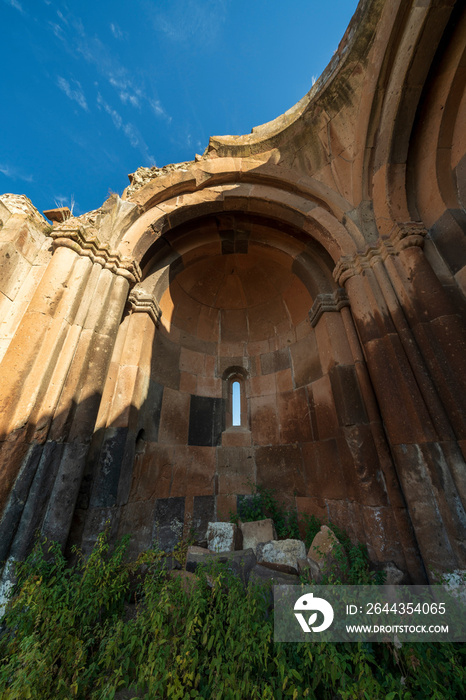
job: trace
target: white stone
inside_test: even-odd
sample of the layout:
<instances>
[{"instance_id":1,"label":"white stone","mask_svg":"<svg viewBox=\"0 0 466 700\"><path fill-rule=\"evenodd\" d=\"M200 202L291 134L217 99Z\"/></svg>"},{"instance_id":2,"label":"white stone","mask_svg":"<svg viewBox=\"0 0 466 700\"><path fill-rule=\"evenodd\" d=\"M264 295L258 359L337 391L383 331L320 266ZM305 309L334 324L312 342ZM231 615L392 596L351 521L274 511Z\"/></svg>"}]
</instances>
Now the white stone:
<instances>
[{"instance_id":1,"label":"white stone","mask_svg":"<svg viewBox=\"0 0 466 700\"><path fill-rule=\"evenodd\" d=\"M281 568L277 570L289 570L289 573L298 572L298 566L297 561L306 557L305 544L300 540L288 539L286 540L273 540L266 543L260 543L257 547L256 554L259 564L268 565L274 565Z\"/></svg>"},{"instance_id":2,"label":"white stone","mask_svg":"<svg viewBox=\"0 0 466 700\"><path fill-rule=\"evenodd\" d=\"M240 548L238 545L240 530L239 532L236 524L228 522L214 522L208 524L206 536L208 549L214 552L222 552L233 551Z\"/></svg>"}]
</instances>

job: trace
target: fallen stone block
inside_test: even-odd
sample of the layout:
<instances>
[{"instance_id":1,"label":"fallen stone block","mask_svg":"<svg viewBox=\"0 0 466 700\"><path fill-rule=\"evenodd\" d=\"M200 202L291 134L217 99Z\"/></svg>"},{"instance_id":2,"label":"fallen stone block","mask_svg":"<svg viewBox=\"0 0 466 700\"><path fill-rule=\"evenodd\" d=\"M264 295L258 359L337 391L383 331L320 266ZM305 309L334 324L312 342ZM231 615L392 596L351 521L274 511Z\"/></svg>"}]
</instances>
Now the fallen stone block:
<instances>
[{"instance_id":1,"label":"fallen stone block","mask_svg":"<svg viewBox=\"0 0 466 700\"><path fill-rule=\"evenodd\" d=\"M305 544L300 540L289 539L287 540L272 540L267 543L258 543L256 553L258 563L266 567L285 573L298 575L298 567L297 560L306 558Z\"/></svg>"},{"instance_id":2,"label":"fallen stone block","mask_svg":"<svg viewBox=\"0 0 466 700\"><path fill-rule=\"evenodd\" d=\"M383 571L385 574L385 585L409 585L410 581L409 576L402 571L392 562L374 562L370 564L370 569L375 572Z\"/></svg>"},{"instance_id":3,"label":"fallen stone block","mask_svg":"<svg viewBox=\"0 0 466 700\"><path fill-rule=\"evenodd\" d=\"M270 569L261 565L262 564L258 564L252 568L249 578L249 584L271 583L273 585L296 585L300 583L298 576Z\"/></svg>"},{"instance_id":4,"label":"fallen stone block","mask_svg":"<svg viewBox=\"0 0 466 700\"><path fill-rule=\"evenodd\" d=\"M257 559L253 549L249 548L243 550L221 553L213 555L215 561L225 565L232 573L240 578L243 584L247 584L249 580L251 571L257 563Z\"/></svg>"},{"instance_id":5,"label":"fallen stone block","mask_svg":"<svg viewBox=\"0 0 466 700\"><path fill-rule=\"evenodd\" d=\"M201 547L195 545L188 547L186 561L185 569L190 572L194 572L196 569L198 564L207 562L207 558L211 553L208 549Z\"/></svg>"},{"instance_id":6,"label":"fallen stone block","mask_svg":"<svg viewBox=\"0 0 466 700\"><path fill-rule=\"evenodd\" d=\"M311 561L315 562L323 574L328 573L331 568L338 577L344 578L346 573L349 569L349 565L346 554L341 544L331 529L327 526L323 525L318 533L316 534L307 554L307 558Z\"/></svg>"},{"instance_id":7,"label":"fallen stone block","mask_svg":"<svg viewBox=\"0 0 466 700\"><path fill-rule=\"evenodd\" d=\"M243 548L245 549L252 548L255 552L258 544L268 542L272 540L276 540L277 536L272 518L263 520L248 522L240 522L240 527L243 537Z\"/></svg>"},{"instance_id":8,"label":"fallen stone block","mask_svg":"<svg viewBox=\"0 0 466 700\"><path fill-rule=\"evenodd\" d=\"M178 579L181 581L181 585L183 589L188 594L196 584L197 578L194 573L184 570L172 570L169 575L173 579Z\"/></svg>"},{"instance_id":9,"label":"fallen stone block","mask_svg":"<svg viewBox=\"0 0 466 700\"><path fill-rule=\"evenodd\" d=\"M310 582L319 584L322 578L322 573L317 563L307 557L303 559L298 559L297 563L298 567L298 572L300 577L304 577Z\"/></svg>"},{"instance_id":10,"label":"fallen stone block","mask_svg":"<svg viewBox=\"0 0 466 700\"><path fill-rule=\"evenodd\" d=\"M307 553L307 557L317 562L325 560L326 556L333 551L334 547L340 544L333 532L328 526L322 525L319 532L315 536Z\"/></svg>"},{"instance_id":11,"label":"fallen stone block","mask_svg":"<svg viewBox=\"0 0 466 700\"><path fill-rule=\"evenodd\" d=\"M126 598L131 602L143 594L143 589L146 578L161 570L168 572L174 570L180 570L182 567L178 560L173 555L167 555L162 557L157 561L150 564L145 563L138 565L135 569L129 570L128 587Z\"/></svg>"},{"instance_id":12,"label":"fallen stone block","mask_svg":"<svg viewBox=\"0 0 466 700\"><path fill-rule=\"evenodd\" d=\"M239 577L244 584L248 583L250 572L257 562L256 557L252 549L233 551L229 552L215 553L203 548L193 546L188 548L186 564L186 570L190 572L195 572L199 565L211 565L220 564L225 566L235 575Z\"/></svg>"},{"instance_id":13,"label":"fallen stone block","mask_svg":"<svg viewBox=\"0 0 466 700\"><path fill-rule=\"evenodd\" d=\"M235 523L223 522L214 522L208 524L206 536L207 544L208 549L215 552L224 552L238 550L242 549L242 533Z\"/></svg>"}]
</instances>

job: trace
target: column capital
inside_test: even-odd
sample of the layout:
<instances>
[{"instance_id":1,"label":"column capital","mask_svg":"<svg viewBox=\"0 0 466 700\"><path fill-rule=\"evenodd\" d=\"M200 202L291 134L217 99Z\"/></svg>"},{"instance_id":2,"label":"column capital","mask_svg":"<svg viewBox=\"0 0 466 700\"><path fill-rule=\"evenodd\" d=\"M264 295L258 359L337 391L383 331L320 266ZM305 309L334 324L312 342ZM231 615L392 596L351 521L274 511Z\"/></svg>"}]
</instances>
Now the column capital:
<instances>
[{"instance_id":1,"label":"column capital","mask_svg":"<svg viewBox=\"0 0 466 700\"><path fill-rule=\"evenodd\" d=\"M53 241L53 248L64 247L70 248L80 255L89 257L93 263L98 263L104 268L111 270L115 274L124 277L133 285L141 280L141 271L137 262L125 256L105 243L101 243L94 231L69 220L54 229L50 234Z\"/></svg>"},{"instance_id":2,"label":"column capital","mask_svg":"<svg viewBox=\"0 0 466 700\"><path fill-rule=\"evenodd\" d=\"M327 312L339 312L342 308L351 305L344 289L338 288L332 293L322 293L317 295L309 312L309 317L311 325L314 329L323 314Z\"/></svg>"},{"instance_id":3,"label":"column capital","mask_svg":"<svg viewBox=\"0 0 466 700\"><path fill-rule=\"evenodd\" d=\"M397 255L403 250L409 247L422 247L427 231L421 222L403 222L394 224L389 236L382 238L373 246L368 246L362 251L349 256L343 256L338 260L332 275L341 288L350 277L361 274L364 270L372 267L376 264L383 261L389 256Z\"/></svg>"},{"instance_id":4,"label":"column capital","mask_svg":"<svg viewBox=\"0 0 466 700\"><path fill-rule=\"evenodd\" d=\"M135 286L131 291L128 298L127 306L131 313L142 312L148 313L148 314L157 327L161 316L161 310L154 296L140 287Z\"/></svg>"}]
</instances>

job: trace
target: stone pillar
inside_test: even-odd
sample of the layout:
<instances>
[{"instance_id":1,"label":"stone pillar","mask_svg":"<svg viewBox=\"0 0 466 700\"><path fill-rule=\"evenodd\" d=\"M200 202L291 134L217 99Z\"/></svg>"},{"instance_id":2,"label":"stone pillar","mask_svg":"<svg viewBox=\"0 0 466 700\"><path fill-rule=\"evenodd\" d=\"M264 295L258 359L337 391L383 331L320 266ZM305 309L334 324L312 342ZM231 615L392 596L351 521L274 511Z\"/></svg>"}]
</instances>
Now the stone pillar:
<instances>
[{"instance_id":1,"label":"stone pillar","mask_svg":"<svg viewBox=\"0 0 466 700\"><path fill-rule=\"evenodd\" d=\"M401 250L398 256L391 256L386 260L387 269L408 323L434 383L450 425L466 454L466 331L463 320L453 308L449 298L420 247L411 247ZM462 490L462 495L466 498L466 491Z\"/></svg>"},{"instance_id":2,"label":"stone pillar","mask_svg":"<svg viewBox=\"0 0 466 700\"><path fill-rule=\"evenodd\" d=\"M425 573L410 522L392 458L386 440L377 403L349 306L350 302L344 290L340 288L332 294L318 294L310 313L311 326L315 327L318 344L324 348L326 343L320 340L322 334L330 334L334 366L328 369L338 418L351 460L347 460L347 470L354 474L346 474L346 481L353 485L346 495L357 502L364 529L364 536L372 559L386 561L394 556L394 550L389 554L388 543L397 543L396 564L409 572L412 580L418 582L425 581Z\"/></svg>"},{"instance_id":3,"label":"stone pillar","mask_svg":"<svg viewBox=\"0 0 466 700\"><path fill-rule=\"evenodd\" d=\"M92 435L109 362L130 284L138 278L138 267L111 250L81 228L64 225L53 231L55 252L2 362L1 371L0 406L2 443L0 453L0 494L9 497L2 502L3 514L0 526L0 560L23 558L32 545L35 531L40 527L46 535L62 543L66 541L88 448Z\"/></svg>"},{"instance_id":4,"label":"stone pillar","mask_svg":"<svg viewBox=\"0 0 466 700\"><path fill-rule=\"evenodd\" d=\"M421 553L430 579L433 571L446 571L464 567L466 562L465 540L466 526L461 476L465 466L456 442L452 418L440 397L434 374L425 358L425 343L418 343L413 329L416 322L421 324L429 297L428 286L434 281L424 272L424 284L402 286L399 274L401 268L404 273L404 284L412 283L406 268L407 261L417 260L417 265L425 266L420 262L422 239L418 228L414 226L394 233L389 239L351 258L342 258L335 270L335 277L344 285L351 303L352 312L382 416L385 430Z\"/></svg>"},{"instance_id":5,"label":"stone pillar","mask_svg":"<svg viewBox=\"0 0 466 700\"><path fill-rule=\"evenodd\" d=\"M88 507L83 535L83 550L88 551L108 520L112 525L112 532L117 536L121 515L123 530L125 520L139 517L137 511L144 511L144 505L137 503L127 506L132 481L133 467L139 453L144 453L143 443L151 438L150 426L144 423L144 413L140 410L146 400L150 400L151 391L150 370L154 336L160 315L160 310L154 298L141 288L135 287L129 296L126 315L120 327L114 349L95 428L95 434L88 460L87 471L89 486L85 495ZM144 526L149 527L149 539L142 548L150 546L152 517L148 516L145 523L143 518L133 530L144 532ZM152 416L150 410L145 415Z\"/></svg>"}]
</instances>

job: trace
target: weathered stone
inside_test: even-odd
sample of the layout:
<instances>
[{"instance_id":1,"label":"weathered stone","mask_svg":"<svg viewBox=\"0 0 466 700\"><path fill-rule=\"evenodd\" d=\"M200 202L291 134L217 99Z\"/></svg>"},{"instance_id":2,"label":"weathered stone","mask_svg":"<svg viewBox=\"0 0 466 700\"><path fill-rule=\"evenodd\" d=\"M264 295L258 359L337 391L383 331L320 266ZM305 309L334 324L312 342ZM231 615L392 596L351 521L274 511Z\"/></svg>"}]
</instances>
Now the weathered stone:
<instances>
[{"instance_id":1,"label":"weathered stone","mask_svg":"<svg viewBox=\"0 0 466 700\"><path fill-rule=\"evenodd\" d=\"M240 550L218 553L212 552L207 549L195 546L190 546L187 551L186 570L194 573L199 565L211 565L220 564L224 565L233 573L241 579L243 583L248 583L250 572L257 562L256 557L252 549Z\"/></svg>"},{"instance_id":2,"label":"weathered stone","mask_svg":"<svg viewBox=\"0 0 466 700\"><path fill-rule=\"evenodd\" d=\"M206 538L208 547L211 551L218 552L225 552L237 550L242 548L242 535L241 531L235 523L220 522L208 523Z\"/></svg>"},{"instance_id":3,"label":"weathered stone","mask_svg":"<svg viewBox=\"0 0 466 700\"><path fill-rule=\"evenodd\" d=\"M348 569L348 562L346 554L341 544L332 531L328 526L323 525L313 540L307 554L308 559L316 563L322 573L329 573L331 568L336 575L343 576Z\"/></svg>"},{"instance_id":4,"label":"weathered stone","mask_svg":"<svg viewBox=\"0 0 466 700\"><path fill-rule=\"evenodd\" d=\"M327 554L331 553L335 546L339 545L339 541L327 525L323 525L315 536L308 551L307 556L308 558L312 559L318 563L326 558Z\"/></svg>"},{"instance_id":5,"label":"weathered stone","mask_svg":"<svg viewBox=\"0 0 466 700\"><path fill-rule=\"evenodd\" d=\"M288 540L273 540L269 542L257 544L256 553L260 565L282 572L297 575L298 571L297 559L303 559L306 555L304 543L300 540L286 539Z\"/></svg>"},{"instance_id":6,"label":"weathered stone","mask_svg":"<svg viewBox=\"0 0 466 700\"><path fill-rule=\"evenodd\" d=\"M210 554L211 554L210 550L206 548L194 545L188 547L185 567L187 571L194 572L199 564L206 563Z\"/></svg>"},{"instance_id":7,"label":"weathered stone","mask_svg":"<svg viewBox=\"0 0 466 700\"><path fill-rule=\"evenodd\" d=\"M215 497L210 495L205 495L201 496L194 496L193 503L193 511L191 527L197 544L203 546L207 544L207 530L209 523L213 520L215 513Z\"/></svg>"},{"instance_id":8,"label":"weathered stone","mask_svg":"<svg viewBox=\"0 0 466 700\"><path fill-rule=\"evenodd\" d=\"M207 446L215 446L221 444L221 436L225 427L224 410L224 400L219 398L215 398L200 396L193 396L191 400L189 419L189 429L188 444L192 445Z\"/></svg>"},{"instance_id":9,"label":"weathered stone","mask_svg":"<svg viewBox=\"0 0 466 700\"><path fill-rule=\"evenodd\" d=\"M61 223L72 217L71 216L71 210L67 207L61 207L57 208L48 210L44 210L43 213L49 220L54 222Z\"/></svg>"},{"instance_id":10,"label":"weathered stone","mask_svg":"<svg viewBox=\"0 0 466 700\"><path fill-rule=\"evenodd\" d=\"M171 579L178 580L181 582L181 586L186 593L190 593L198 580L197 576L193 573L189 571L185 570L172 570L169 573Z\"/></svg>"},{"instance_id":11,"label":"weathered stone","mask_svg":"<svg viewBox=\"0 0 466 700\"><path fill-rule=\"evenodd\" d=\"M301 577L305 577L309 582L312 582L317 584L321 582L322 577L322 573L317 563L313 560L306 557L306 558L297 560L297 564L298 572Z\"/></svg>"},{"instance_id":12,"label":"weathered stone","mask_svg":"<svg viewBox=\"0 0 466 700\"><path fill-rule=\"evenodd\" d=\"M298 575L294 575L266 567L260 564L258 564L252 568L249 579L249 584L254 584L269 583L273 585L297 585L300 583Z\"/></svg>"},{"instance_id":13,"label":"weathered stone","mask_svg":"<svg viewBox=\"0 0 466 700\"><path fill-rule=\"evenodd\" d=\"M398 568L394 562L388 562L382 563L378 562L376 563L371 563L371 570L378 572L382 572L385 574L384 585L409 585L411 582L406 574Z\"/></svg>"},{"instance_id":14,"label":"weathered stone","mask_svg":"<svg viewBox=\"0 0 466 700\"><path fill-rule=\"evenodd\" d=\"M258 544L268 542L271 540L275 540L277 536L273 522L271 519L266 519L250 522L244 522L240 521L239 525L243 536L243 548L245 549L252 548L255 552Z\"/></svg>"},{"instance_id":15,"label":"weathered stone","mask_svg":"<svg viewBox=\"0 0 466 700\"><path fill-rule=\"evenodd\" d=\"M154 540L160 549L165 552L172 552L175 547L182 538L183 530L185 507L185 499L180 497L157 499L156 504L154 518Z\"/></svg>"},{"instance_id":16,"label":"weathered stone","mask_svg":"<svg viewBox=\"0 0 466 700\"><path fill-rule=\"evenodd\" d=\"M136 567L131 569L129 574L127 599L134 602L135 598L141 596L146 578L152 576L157 572L161 570L168 572L172 572L175 570L181 570L182 568L178 560L172 556L165 556L160 558L160 560L150 564L141 564Z\"/></svg>"},{"instance_id":17,"label":"weathered stone","mask_svg":"<svg viewBox=\"0 0 466 700\"><path fill-rule=\"evenodd\" d=\"M250 573L257 562L253 549L246 549L229 552L216 554L215 556L215 561L225 565L230 571L240 578L243 583L245 584L249 581Z\"/></svg>"}]
</instances>

